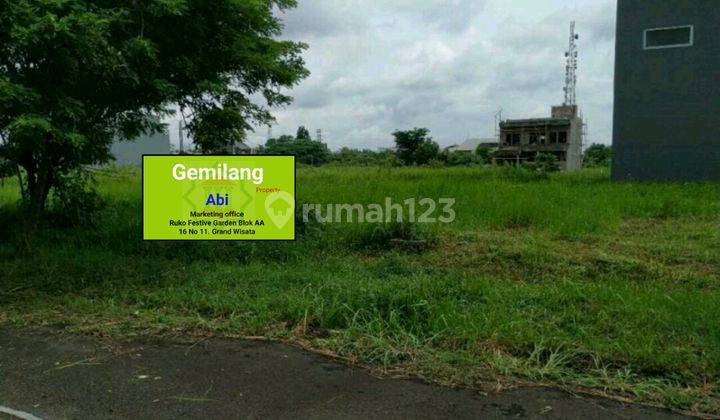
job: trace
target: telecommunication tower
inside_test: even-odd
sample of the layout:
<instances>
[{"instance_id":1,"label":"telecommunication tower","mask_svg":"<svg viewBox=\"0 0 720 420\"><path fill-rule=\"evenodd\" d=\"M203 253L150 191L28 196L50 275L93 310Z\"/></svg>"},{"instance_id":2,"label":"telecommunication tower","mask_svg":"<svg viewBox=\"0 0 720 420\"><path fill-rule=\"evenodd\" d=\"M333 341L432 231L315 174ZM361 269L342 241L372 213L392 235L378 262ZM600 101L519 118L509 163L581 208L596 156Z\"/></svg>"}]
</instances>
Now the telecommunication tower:
<instances>
[{"instance_id":1,"label":"telecommunication tower","mask_svg":"<svg viewBox=\"0 0 720 420\"><path fill-rule=\"evenodd\" d=\"M499 139L500 137L500 123L502 123L502 116L503 110L501 107L495 115L495 122L494 126L495 134L495 138Z\"/></svg>"},{"instance_id":2,"label":"telecommunication tower","mask_svg":"<svg viewBox=\"0 0 720 420\"><path fill-rule=\"evenodd\" d=\"M576 72L578 68L578 58L577 45L576 41L579 39L579 35L575 31L576 22L572 21L570 25L570 32L569 47L566 53L566 78L564 90L565 97L564 104L567 106L576 105L576 89L577 79Z\"/></svg>"}]
</instances>

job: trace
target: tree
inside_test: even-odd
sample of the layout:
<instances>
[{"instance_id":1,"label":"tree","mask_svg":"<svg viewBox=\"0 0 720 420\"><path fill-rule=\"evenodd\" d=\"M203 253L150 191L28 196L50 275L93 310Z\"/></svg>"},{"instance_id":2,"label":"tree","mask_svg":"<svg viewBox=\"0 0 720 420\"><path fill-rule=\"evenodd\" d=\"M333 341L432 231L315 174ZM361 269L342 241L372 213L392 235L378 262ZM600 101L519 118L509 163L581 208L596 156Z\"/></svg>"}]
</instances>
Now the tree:
<instances>
[{"instance_id":1,"label":"tree","mask_svg":"<svg viewBox=\"0 0 720 420\"><path fill-rule=\"evenodd\" d=\"M175 104L190 118L187 128L202 151L221 149L239 138L255 124L266 124L274 120L268 109L292 101L281 90L295 85L308 75L301 54L306 45L279 39L283 27L274 11L295 7L295 0L238 1L234 0L64 0L60 1L14 0L0 2L0 156L24 170L25 195L33 221L42 213L50 190L59 184L61 178L82 165L104 163L110 158L109 147L114 138L131 139L143 132L150 133L165 129L159 120ZM261 105L250 98L264 98Z\"/></svg>"},{"instance_id":2,"label":"tree","mask_svg":"<svg viewBox=\"0 0 720 420\"><path fill-rule=\"evenodd\" d=\"M428 136L429 130L425 128L413 128L415 129L404 131L397 131L392 134L395 138L398 159L405 165L423 165L438 157L439 149L439 145Z\"/></svg>"},{"instance_id":3,"label":"tree","mask_svg":"<svg viewBox=\"0 0 720 420\"><path fill-rule=\"evenodd\" d=\"M490 148L486 146L481 144L476 148L475 153L480 161L480 163L484 165L488 165L492 163L493 152Z\"/></svg>"},{"instance_id":4,"label":"tree","mask_svg":"<svg viewBox=\"0 0 720 420\"><path fill-rule=\"evenodd\" d=\"M294 146L295 138L291 136L287 135L283 135L278 138L274 138L268 139L263 149L263 153L271 154L286 155L293 155Z\"/></svg>"},{"instance_id":5,"label":"tree","mask_svg":"<svg viewBox=\"0 0 720 420\"><path fill-rule=\"evenodd\" d=\"M300 126L297 131L296 138L298 140L311 140L311 137L309 132L304 126Z\"/></svg>"},{"instance_id":6,"label":"tree","mask_svg":"<svg viewBox=\"0 0 720 420\"><path fill-rule=\"evenodd\" d=\"M340 150L332 154L331 161L335 164L341 166L386 166L390 164L389 158L396 156L390 151L374 151L366 149L360 150L344 147Z\"/></svg>"},{"instance_id":7,"label":"tree","mask_svg":"<svg viewBox=\"0 0 720 420\"><path fill-rule=\"evenodd\" d=\"M523 166L528 169L535 171L542 174L547 174L560 171L560 168L558 164L557 158L554 154L548 153L538 153L534 161L524 163Z\"/></svg>"},{"instance_id":8,"label":"tree","mask_svg":"<svg viewBox=\"0 0 720 420\"><path fill-rule=\"evenodd\" d=\"M611 162L612 156L612 147L600 144L593 144L585 151L584 156L584 165L587 167L609 167Z\"/></svg>"},{"instance_id":9,"label":"tree","mask_svg":"<svg viewBox=\"0 0 720 420\"><path fill-rule=\"evenodd\" d=\"M275 139L270 139L265 143L264 152L271 154L291 155L296 156L298 162L311 165L321 165L327 163L330 159L330 153L327 147L324 143L308 139L297 139L289 135L284 135Z\"/></svg>"},{"instance_id":10,"label":"tree","mask_svg":"<svg viewBox=\"0 0 720 420\"><path fill-rule=\"evenodd\" d=\"M483 165L483 161L479 156L472 153L461 151L446 151L441 154L441 160L444 161L447 166L470 166Z\"/></svg>"}]
</instances>

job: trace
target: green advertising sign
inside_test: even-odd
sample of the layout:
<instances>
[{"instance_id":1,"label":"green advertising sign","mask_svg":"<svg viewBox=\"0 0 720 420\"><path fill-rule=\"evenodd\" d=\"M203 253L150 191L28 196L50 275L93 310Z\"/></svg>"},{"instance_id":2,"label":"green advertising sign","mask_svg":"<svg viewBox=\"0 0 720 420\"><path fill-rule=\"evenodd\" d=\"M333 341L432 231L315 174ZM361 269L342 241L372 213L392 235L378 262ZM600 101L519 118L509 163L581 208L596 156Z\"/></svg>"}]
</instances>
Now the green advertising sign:
<instances>
[{"instance_id":1,"label":"green advertising sign","mask_svg":"<svg viewBox=\"0 0 720 420\"><path fill-rule=\"evenodd\" d=\"M143 240L295 240L295 161L293 156L198 156L176 155L161 156L145 155L143 159Z\"/></svg>"}]
</instances>

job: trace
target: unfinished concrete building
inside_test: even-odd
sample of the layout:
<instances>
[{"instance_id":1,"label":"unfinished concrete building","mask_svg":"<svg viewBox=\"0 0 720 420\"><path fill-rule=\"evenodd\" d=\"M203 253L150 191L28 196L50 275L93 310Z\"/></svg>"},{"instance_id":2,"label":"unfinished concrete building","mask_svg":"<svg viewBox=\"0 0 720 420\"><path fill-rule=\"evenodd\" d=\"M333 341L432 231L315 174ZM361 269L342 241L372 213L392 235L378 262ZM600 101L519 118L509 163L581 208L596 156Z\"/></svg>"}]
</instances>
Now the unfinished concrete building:
<instances>
[{"instance_id":1,"label":"unfinished concrete building","mask_svg":"<svg viewBox=\"0 0 720 420\"><path fill-rule=\"evenodd\" d=\"M579 38L575 31L575 22L571 22L570 29L569 47L566 53L566 74L564 91L565 97L563 105L552 107L550 118L541 118L500 121L500 130L499 147L494 158L495 164L510 164L519 165L523 163L535 161L542 154L554 155L561 170L576 170L582 168L582 152L584 133L583 121L576 103L576 92L578 60L577 46L576 42Z\"/></svg>"},{"instance_id":2,"label":"unfinished concrete building","mask_svg":"<svg viewBox=\"0 0 720 420\"><path fill-rule=\"evenodd\" d=\"M582 168L583 123L576 105L553 106L550 118L511 120L500 122L500 131L499 148L494 157L495 163L499 165L506 164L518 165L527 162L532 162L541 154L549 154L554 155L561 170L576 170Z\"/></svg>"}]
</instances>

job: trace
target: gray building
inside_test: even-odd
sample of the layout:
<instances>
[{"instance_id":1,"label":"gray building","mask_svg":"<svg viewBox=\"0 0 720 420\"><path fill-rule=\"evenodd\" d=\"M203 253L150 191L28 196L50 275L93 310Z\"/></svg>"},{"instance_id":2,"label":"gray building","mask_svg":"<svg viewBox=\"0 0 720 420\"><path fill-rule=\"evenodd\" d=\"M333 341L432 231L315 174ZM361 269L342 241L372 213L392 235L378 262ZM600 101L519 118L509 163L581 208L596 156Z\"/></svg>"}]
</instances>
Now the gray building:
<instances>
[{"instance_id":1,"label":"gray building","mask_svg":"<svg viewBox=\"0 0 720 420\"><path fill-rule=\"evenodd\" d=\"M583 122L576 105L552 106L551 118L541 118L501 121L500 126L500 133L499 148L494 155L494 162L499 165L506 164L518 165L524 162L533 162L541 154L550 154L554 155L560 168L567 171L582 169Z\"/></svg>"},{"instance_id":2,"label":"gray building","mask_svg":"<svg viewBox=\"0 0 720 420\"><path fill-rule=\"evenodd\" d=\"M613 179L622 181L703 180L720 180L720 0L619 0L618 5L615 86Z\"/></svg>"},{"instance_id":3,"label":"gray building","mask_svg":"<svg viewBox=\"0 0 720 420\"><path fill-rule=\"evenodd\" d=\"M116 140L111 146L111 154L115 159L115 164L121 166L138 166L142 165L142 154L170 154L170 139L168 133L158 133L150 136L142 135L132 141L122 141Z\"/></svg>"}]
</instances>

